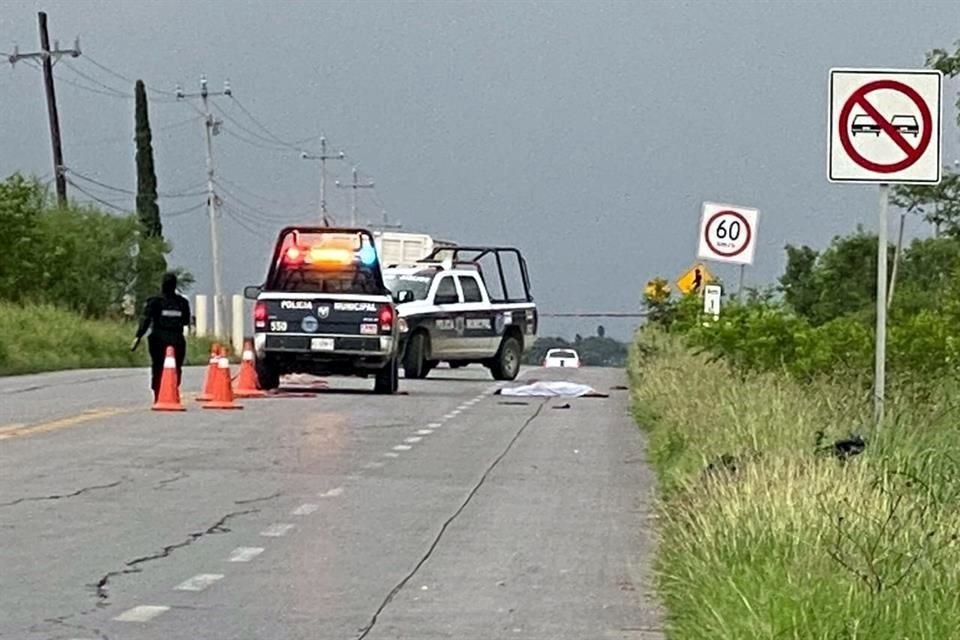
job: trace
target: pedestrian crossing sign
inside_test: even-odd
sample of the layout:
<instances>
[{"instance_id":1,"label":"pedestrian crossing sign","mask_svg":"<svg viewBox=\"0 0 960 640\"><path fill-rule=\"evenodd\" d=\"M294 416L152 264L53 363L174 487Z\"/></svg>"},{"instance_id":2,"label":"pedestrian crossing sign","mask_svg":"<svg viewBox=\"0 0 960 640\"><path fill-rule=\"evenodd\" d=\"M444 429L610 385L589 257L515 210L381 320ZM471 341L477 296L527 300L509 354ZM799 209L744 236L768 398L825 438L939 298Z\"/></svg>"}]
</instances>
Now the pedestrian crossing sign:
<instances>
[{"instance_id":1,"label":"pedestrian crossing sign","mask_svg":"<svg viewBox=\"0 0 960 640\"><path fill-rule=\"evenodd\" d=\"M714 277L707 269L704 264L699 263L692 267L682 276L676 281L676 285L679 291L686 295L701 292L704 286L714 281Z\"/></svg>"}]
</instances>

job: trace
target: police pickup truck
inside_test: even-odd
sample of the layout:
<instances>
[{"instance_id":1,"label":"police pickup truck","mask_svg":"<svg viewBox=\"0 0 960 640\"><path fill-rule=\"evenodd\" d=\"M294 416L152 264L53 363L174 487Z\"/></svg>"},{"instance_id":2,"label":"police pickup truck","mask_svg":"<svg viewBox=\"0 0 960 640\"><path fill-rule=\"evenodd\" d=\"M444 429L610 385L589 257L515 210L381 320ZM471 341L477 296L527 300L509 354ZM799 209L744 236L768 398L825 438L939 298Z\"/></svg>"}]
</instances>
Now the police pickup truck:
<instances>
[{"instance_id":1,"label":"police pickup truck","mask_svg":"<svg viewBox=\"0 0 960 640\"><path fill-rule=\"evenodd\" d=\"M392 394L398 390L398 356L400 324L390 291L385 286L372 234L364 229L336 229L325 227L286 227L279 233L264 285L245 288L245 297L256 300L254 308L254 341L257 373L261 387L271 389L278 387L281 375L293 373L375 377L375 393Z\"/></svg>"},{"instance_id":2,"label":"police pickup truck","mask_svg":"<svg viewBox=\"0 0 960 640\"><path fill-rule=\"evenodd\" d=\"M485 365L496 380L513 380L518 376L522 352L536 337L538 326L538 312L530 292L529 279L525 260L517 249L506 247L480 247L459 246L436 249L424 259L408 265L393 265L384 270L385 283L394 295L400 317L404 322L402 361L407 378L424 378L442 361L455 368L477 363Z\"/></svg>"}]
</instances>

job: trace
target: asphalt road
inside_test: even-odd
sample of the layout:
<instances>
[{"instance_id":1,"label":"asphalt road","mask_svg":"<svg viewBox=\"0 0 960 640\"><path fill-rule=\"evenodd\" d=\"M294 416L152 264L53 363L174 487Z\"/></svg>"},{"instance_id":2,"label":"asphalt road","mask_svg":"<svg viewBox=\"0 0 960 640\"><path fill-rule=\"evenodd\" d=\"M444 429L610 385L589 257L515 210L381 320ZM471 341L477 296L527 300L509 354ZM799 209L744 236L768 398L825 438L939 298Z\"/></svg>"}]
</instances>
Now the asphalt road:
<instances>
[{"instance_id":1,"label":"asphalt road","mask_svg":"<svg viewBox=\"0 0 960 640\"><path fill-rule=\"evenodd\" d=\"M401 381L402 396L374 396L365 381L330 380L330 388L285 397L243 401L243 411L205 411L187 397L188 413L151 413L146 371L82 371L0 379L0 639L346 640L361 639L660 639L660 615L651 591L652 476L644 461L643 438L628 416L623 372L611 370L525 370L524 379L556 378L585 382L610 398L516 400L492 394L497 386L480 367L453 371L440 369L426 381ZM198 390L202 370L187 371L184 391Z\"/></svg>"}]
</instances>

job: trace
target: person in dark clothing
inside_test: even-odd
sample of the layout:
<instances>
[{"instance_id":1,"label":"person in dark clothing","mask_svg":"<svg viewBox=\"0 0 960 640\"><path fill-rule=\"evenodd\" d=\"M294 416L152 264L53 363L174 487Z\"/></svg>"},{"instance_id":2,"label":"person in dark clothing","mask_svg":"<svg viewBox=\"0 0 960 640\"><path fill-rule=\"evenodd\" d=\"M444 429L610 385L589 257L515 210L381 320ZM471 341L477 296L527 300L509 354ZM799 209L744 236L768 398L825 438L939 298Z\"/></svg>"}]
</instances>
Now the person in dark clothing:
<instances>
[{"instance_id":1,"label":"person in dark clothing","mask_svg":"<svg viewBox=\"0 0 960 640\"><path fill-rule=\"evenodd\" d=\"M152 385L155 401L158 396L166 350L169 345L174 348L179 387L186 350L186 342L183 330L190 325L191 314L188 300L177 293L177 276L172 273L166 273L163 278L160 296L150 298L146 303L142 319L131 347L131 351L136 350L143 336L150 330L148 341L152 372Z\"/></svg>"}]
</instances>

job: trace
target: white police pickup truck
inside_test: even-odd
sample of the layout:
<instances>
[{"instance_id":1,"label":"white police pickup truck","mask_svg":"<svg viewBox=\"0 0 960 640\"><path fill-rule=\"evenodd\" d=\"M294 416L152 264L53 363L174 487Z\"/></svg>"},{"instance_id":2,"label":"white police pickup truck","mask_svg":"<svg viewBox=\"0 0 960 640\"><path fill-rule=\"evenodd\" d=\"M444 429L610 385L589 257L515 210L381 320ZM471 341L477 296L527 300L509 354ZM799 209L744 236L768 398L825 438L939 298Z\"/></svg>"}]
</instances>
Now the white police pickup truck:
<instances>
[{"instance_id":1,"label":"white police pickup truck","mask_svg":"<svg viewBox=\"0 0 960 640\"><path fill-rule=\"evenodd\" d=\"M405 376L409 378L424 378L442 361L455 368L475 363L484 364L496 380L514 380L519 372L522 353L536 338L538 327L538 311L530 291L526 262L518 250L510 247L482 247L458 246L436 249L423 260L405 266L392 266L384 269L384 282L393 294L399 316L405 322L405 331L401 336L401 355Z\"/></svg>"}]
</instances>

